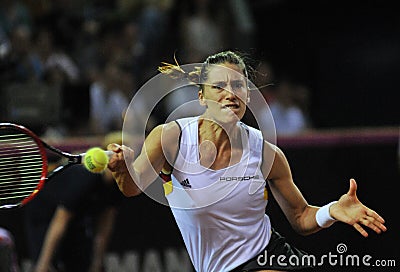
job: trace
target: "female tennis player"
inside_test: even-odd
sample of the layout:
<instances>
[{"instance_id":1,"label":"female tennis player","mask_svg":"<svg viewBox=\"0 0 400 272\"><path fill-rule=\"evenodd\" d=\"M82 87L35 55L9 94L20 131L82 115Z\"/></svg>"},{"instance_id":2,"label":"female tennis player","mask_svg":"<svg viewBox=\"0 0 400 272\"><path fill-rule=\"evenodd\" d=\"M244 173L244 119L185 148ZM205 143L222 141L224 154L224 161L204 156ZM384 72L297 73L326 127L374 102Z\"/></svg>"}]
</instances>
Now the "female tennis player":
<instances>
[{"instance_id":1,"label":"female tennis player","mask_svg":"<svg viewBox=\"0 0 400 272\"><path fill-rule=\"evenodd\" d=\"M189 79L199 85L199 103L207 108L201 116L180 119L155 127L146 138L141 153L134 160L134 151L126 146L112 144L107 148L115 152L108 165L121 191L127 196L136 196L155 180L160 171L172 173L172 186L166 190L166 196L194 267L197 272L246 271L284 271L308 269L309 265L287 265L283 267L274 260L267 262L259 258L266 252L270 255L284 255L288 259L294 255L300 259L306 253L288 244L271 225L269 217L265 213L268 197L266 190L266 183L295 231L302 235L307 235L328 227L338 220L351 225L363 236L368 236L366 227L378 233L386 231L383 218L374 211L360 202L356 195L357 186L355 180L351 178L348 192L341 196L338 200L321 207L313 206L308 203L293 181L289 164L283 152L275 145L264 140L260 131L239 121L244 115L249 97L248 74L243 58L231 51L224 51L208 57L200 69L190 72L186 72L178 66L164 66L161 71L175 76L180 73L182 78Z\"/></svg>"}]
</instances>

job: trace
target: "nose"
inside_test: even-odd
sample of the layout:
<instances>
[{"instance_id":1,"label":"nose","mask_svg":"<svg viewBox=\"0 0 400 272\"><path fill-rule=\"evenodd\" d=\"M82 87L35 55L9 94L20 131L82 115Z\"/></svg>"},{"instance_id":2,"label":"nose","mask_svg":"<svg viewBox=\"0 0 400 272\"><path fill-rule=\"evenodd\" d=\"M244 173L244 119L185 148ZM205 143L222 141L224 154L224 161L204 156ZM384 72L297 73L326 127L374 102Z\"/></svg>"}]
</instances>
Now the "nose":
<instances>
[{"instance_id":1,"label":"nose","mask_svg":"<svg viewBox=\"0 0 400 272\"><path fill-rule=\"evenodd\" d=\"M228 86L225 88L224 87L225 94L225 98L228 99L233 100L231 99L236 99L237 96L235 92L231 86L230 85Z\"/></svg>"},{"instance_id":2,"label":"nose","mask_svg":"<svg viewBox=\"0 0 400 272\"><path fill-rule=\"evenodd\" d=\"M240 89L236 87L235 83L234 83L231 82L227 84L224 88L224 90L232 95L237 95L240 91Z\"/></svg>"}]
</instances>

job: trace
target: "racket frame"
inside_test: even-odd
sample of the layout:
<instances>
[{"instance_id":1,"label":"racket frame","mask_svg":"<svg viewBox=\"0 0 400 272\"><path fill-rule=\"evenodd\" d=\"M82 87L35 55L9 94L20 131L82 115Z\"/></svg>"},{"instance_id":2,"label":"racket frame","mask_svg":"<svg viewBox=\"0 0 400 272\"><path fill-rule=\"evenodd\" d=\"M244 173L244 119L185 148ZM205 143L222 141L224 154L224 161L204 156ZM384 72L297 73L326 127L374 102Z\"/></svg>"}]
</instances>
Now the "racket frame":
<instances>
[{"instance_id":1,"label":"racket frame","mask_svg":"<svg viewBox=\"0 0 400 272\"><path fill-rule=\"evenodd\" d=\"M32 138L39 148L39 152L42 160L42 169L41 176L36 187L31 194L24 198L21 202L17 204L5 205L0 206L0 209L7 208L12 208L24 205L33 199L36 195L43 187L46 181L65 168L75 164L80 164L82 161L82 155L74 155L63 151L50 145L41 139L33 132L29 129L21 125L10 123L0 123L0 129L5 128L3 127L17 130ZM48 166L47 149L63 157L68 159L67 163L59 166L55 169L49 173L48 170Z\"/></svg>"}]
</instances>

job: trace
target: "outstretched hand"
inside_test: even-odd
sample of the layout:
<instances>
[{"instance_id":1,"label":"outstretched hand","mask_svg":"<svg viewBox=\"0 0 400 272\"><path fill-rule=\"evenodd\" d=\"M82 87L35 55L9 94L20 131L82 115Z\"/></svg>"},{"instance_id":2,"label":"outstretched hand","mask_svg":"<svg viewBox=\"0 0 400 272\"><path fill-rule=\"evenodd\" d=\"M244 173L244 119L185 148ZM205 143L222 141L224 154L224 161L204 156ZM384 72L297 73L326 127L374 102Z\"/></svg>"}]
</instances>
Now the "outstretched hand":
<instances>
[{"instance_id":1,"label":"outstretched hand","mask_svg":"<svg viewBox=\"0 0 400 272\"><path fill-rule=\"evenodd\" d=\"M354 179L350 179L350 187L348 192L340 197L339 201L331 206L330 211L331 216L339 221L346 223L353 226L359 233L365 237L368 237L368 233L363 226L367 227L379 234L387 230L386 226L384 225L385 221L380 215L373 210L367 207L360 202L356 194L357 188L357 184Z\"/></svg>"}]
</instances>

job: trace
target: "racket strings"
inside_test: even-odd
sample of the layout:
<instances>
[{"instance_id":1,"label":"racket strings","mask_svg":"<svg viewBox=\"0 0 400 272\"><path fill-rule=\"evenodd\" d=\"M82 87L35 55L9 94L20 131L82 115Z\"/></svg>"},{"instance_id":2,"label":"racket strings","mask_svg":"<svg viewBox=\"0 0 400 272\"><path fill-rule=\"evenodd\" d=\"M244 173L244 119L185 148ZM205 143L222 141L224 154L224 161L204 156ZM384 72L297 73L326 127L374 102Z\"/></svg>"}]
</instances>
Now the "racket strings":
<instances>
[{"instance_id":1,"label":"racket strings","mask_svg":"<svg viewBox=\"0 0 400 272\"><path fill-rule=\"evenodd\" d=\"M42 169L43 161L38 144L30 137L25 134L12 130L8 131L2 131L0 137L0 205L13 203L17 204L30 195L35 191L42 176Z\"/></svg>"}]
</instances>

